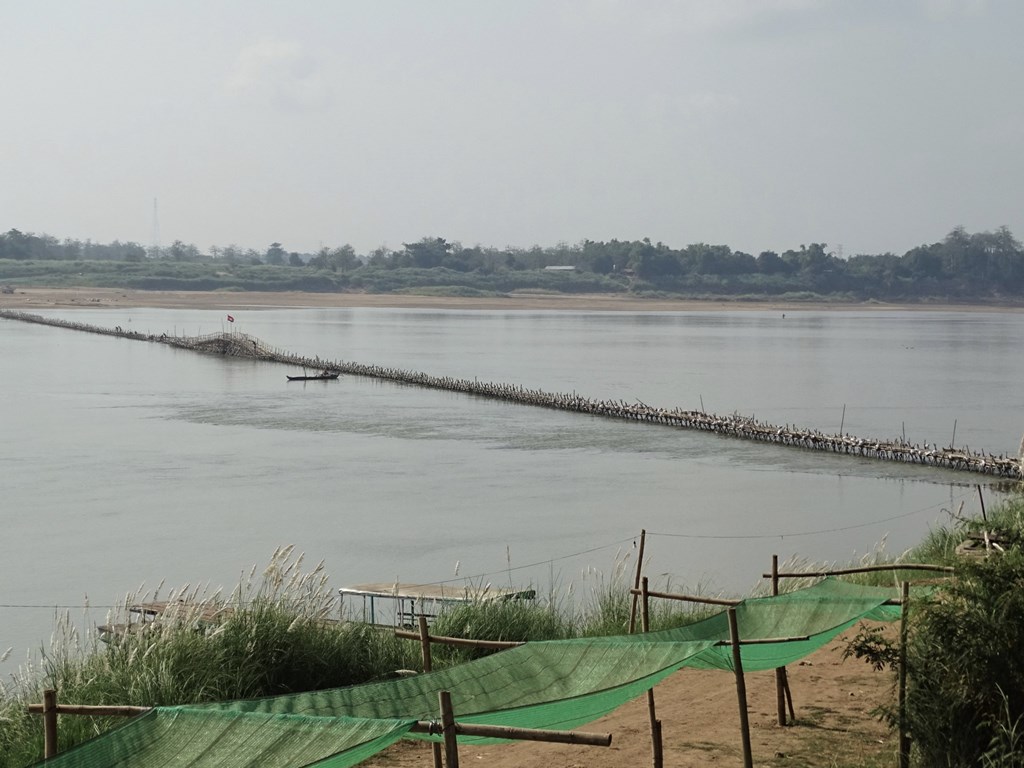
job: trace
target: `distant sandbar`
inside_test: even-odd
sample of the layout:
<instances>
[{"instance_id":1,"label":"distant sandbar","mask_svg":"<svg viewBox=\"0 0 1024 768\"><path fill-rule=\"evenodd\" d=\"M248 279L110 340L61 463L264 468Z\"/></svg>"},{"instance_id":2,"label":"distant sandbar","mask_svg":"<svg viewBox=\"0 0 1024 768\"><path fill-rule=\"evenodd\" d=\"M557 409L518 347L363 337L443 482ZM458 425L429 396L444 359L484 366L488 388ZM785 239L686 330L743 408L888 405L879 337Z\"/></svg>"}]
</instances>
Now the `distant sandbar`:
<instances>
[{"instance_id":1,"label":"distant sandbar","mask_svg":"<svg viewBox=\"0 0 1024 768\"><path fill-rule=\"evenodd\" d=\"M920 311L1024 311L1024 306L933 303L912 304L820 302L744 301L643 298L615 295L589 294L534 294L525 292L496 297L457 297L405 294L210 291L149 291L109 288L70 288L18 287L11 293L0 293L0 308L28 310L50 308L130 308L143 307L177 309L220 309L226 311L290 308L335 308L358 307L456 309L469 310L547 310L647 312L694 311L876 311L897 310Z\"/></svg>"}]
</instances>

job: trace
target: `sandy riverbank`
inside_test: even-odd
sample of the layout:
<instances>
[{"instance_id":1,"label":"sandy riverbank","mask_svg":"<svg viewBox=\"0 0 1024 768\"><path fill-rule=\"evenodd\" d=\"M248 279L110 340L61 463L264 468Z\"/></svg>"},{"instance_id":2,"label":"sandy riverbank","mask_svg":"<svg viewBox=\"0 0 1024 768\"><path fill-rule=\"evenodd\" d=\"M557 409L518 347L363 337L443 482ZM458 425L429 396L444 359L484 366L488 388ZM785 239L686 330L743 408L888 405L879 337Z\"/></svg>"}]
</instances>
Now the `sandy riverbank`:
<instances>
[{"instance_id":1,"label":"sandy riverbank","mask_svg":"<svg viewBox=\"0 0 1024 768\"><path fill-rule=\"evenodd\" d=\"M11 294L0 293L0 308L25 310L51 308L148 307L178 309L218 309L233 311L279 308L382 307L485 310L550 310L656 312L677 311L797 311L801 310L870 311L902 310L923 311L1024 311L1024 306L930 304L842 303L804 303L668 299L645 299L633 297L590 294L582 295L557 295L518 293L503 297L472 298L399 294L268 292L211 291L207 292L165 291L144 291L108 288L56 288L18 287Z\"/></svg>"}]
</instances>

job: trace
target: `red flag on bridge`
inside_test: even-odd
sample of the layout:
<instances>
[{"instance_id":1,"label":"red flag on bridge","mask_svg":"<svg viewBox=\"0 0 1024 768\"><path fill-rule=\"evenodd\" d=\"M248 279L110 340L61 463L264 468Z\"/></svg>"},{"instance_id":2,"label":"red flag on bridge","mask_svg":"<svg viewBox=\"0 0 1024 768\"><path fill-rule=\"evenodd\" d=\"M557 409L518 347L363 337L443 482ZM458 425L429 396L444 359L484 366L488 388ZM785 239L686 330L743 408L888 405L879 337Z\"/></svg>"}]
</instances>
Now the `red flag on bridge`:
<instances>
[{"instance_id":1,"label":"red flag on bridge","mask_svg":"<svg viewBox=\"0 0 1024 768\"><path fill-rule=\"evenodd\" d=\"M227 315L227 321L233 323L234 321L234 320L233 316L229 315Z\"/></svg>"}]
</instances>

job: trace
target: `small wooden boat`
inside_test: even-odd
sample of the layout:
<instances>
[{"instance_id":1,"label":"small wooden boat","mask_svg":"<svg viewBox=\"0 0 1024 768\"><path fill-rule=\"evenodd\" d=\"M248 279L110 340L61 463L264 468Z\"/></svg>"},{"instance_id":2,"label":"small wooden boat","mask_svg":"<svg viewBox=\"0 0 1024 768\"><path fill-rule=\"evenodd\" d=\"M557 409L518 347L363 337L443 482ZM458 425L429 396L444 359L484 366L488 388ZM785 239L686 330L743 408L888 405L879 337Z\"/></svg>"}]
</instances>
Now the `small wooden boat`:
<instances>
[{"instance_id":1,"label":"small wooden boat","mask_svg":"<svg viewBox=\"0 0 1024 768\"><path fill-rule=\"evenodd\" d=\"M314 375L287 376L288 381L318 381L335 380L339 378L341 372L333 372L326 370Z\"/></svg>"}]
</instances>

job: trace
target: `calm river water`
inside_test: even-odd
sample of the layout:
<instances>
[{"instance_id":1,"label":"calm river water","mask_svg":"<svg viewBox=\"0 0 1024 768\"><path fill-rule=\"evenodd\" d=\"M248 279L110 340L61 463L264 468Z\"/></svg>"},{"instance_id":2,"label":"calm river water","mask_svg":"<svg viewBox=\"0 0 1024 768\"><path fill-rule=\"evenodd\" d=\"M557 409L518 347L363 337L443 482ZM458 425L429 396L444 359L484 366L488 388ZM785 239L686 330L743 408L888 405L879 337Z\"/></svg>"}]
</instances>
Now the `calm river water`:
<instances>
[{"instance_id":1,"label":"calm river water","mask_svg":"<svg viewBox=\"0 0 1024 768\"><path fill-rule=\"evenodd\" d=\"M468 577L474 583L529 585L580 594L609 579L644 527L648 530L649 575L662 584L746 593L770 565L771 555L846 562L884 543L889 552L910 547L961 503L977 512L979 477L762 445L648 425L624 423L349 377L330 383L287 383L282 365L194 354L167 347L0 320L0 467L4 555L0 560L0 651L14 647L7 671L49 636L57 605L82 618L86 600L95 607L83 622L103 621L103 608L145 583L232 585L254 564L264 566L277 546L292 544L312 563L323 559L335 587L368 581L432 581ZM870 437L899 437L942 445L955 444L1016 455L1023 427L1016 392L1024 376L1024 315L998 312L722 312L634 313L282 308L260 312L231 307L236 329L289 352L650 404L705 410ZM45 314L104 326L193 335L221 331L226 311L132 310L51 311Z\"/></svg>"}]
</instances>

